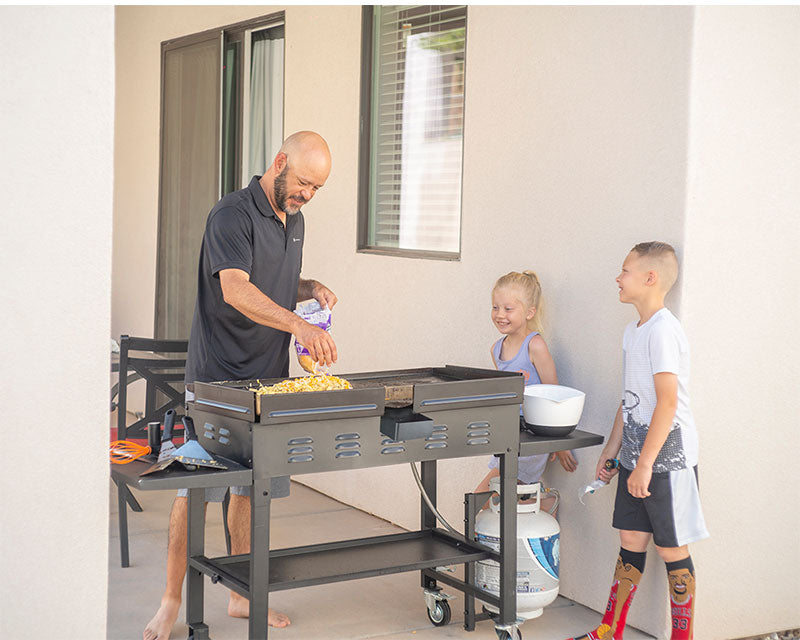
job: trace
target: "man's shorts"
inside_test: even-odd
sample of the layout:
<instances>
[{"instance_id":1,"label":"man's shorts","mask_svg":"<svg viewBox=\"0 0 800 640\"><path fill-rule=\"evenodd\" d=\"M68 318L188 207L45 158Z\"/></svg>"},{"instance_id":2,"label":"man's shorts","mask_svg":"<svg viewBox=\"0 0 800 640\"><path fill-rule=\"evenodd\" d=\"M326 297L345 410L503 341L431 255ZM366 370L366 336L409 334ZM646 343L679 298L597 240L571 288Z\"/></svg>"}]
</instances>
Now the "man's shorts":
<instances>
[{"instance_id":1,"label":"man's shorts","mask_svg":"<svg viewBox=\"0 0 800 640\"><path fill-rule=\"evenodd\" d=\"M205 502L222 502L229 487L214 487L205 489ZM250 486L236 486L230 488L232 495L250 496ZM188 497L188 489L178 489L178 497Z\"/></svg>"},{"instance_id":2,"label":"man's shorts","mask_svg":"<svg viewBox=\"0 0 800 640\"><path fill-rule=\"evenodd\" d=\"M666 548L679 547L700 540L709 536L705 523L700 502L696 467L661 473L653 473L648 489L651 495L646 498L635 498L628 492L627 481L632 472L620 466L612 525L615 529L647 532L653 534L653 541L657 546Z\"/></svg>"}]
</instances>

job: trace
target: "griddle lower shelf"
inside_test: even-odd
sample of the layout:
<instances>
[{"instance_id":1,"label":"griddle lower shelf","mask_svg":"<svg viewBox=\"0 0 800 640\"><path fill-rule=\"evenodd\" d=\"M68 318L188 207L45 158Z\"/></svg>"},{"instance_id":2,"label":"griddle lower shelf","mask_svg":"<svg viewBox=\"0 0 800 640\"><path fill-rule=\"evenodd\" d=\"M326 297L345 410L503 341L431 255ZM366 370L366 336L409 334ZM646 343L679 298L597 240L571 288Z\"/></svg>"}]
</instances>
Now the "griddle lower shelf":
<instances>
[{"instance_id":1,"label":"griddle lower shelf","mask_svg":"<svg viewBox=\"0 0 800 640\"><path fill-rule=\"evenodd\" d=\"M270 592L302 587L411 571L476 561L498 556L475 542L470 545L451 536L442 530L434 529L347 541L269 551L269 581L268 588ZM204 556L193 556L190 560L191 566L247 597L249 589L249 555L241 555L209 559Z\"/></svg>"}]
</instances>

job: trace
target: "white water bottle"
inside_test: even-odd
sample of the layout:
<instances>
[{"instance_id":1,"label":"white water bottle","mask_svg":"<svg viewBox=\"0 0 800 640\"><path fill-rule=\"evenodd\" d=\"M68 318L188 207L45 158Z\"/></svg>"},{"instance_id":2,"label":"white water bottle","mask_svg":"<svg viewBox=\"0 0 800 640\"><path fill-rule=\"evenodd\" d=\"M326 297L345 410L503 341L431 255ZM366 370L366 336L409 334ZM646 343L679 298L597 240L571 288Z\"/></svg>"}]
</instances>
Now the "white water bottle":
<instances>
[{"instance_id":1,"label":"white water bottle","mask_svg":"<svg viewBox=\"0 0 800 640\"><path fill-rule=\"evenodd\" d=\"M583 498L588 493L593 494L596 490L609 485L608 483L598 479L589 484L582 487L579 493L579 499L581 503L585 505ZM606 460L604 467L608 470L619 468L620 463L618 459L615 458Z\"/></svg>"},{"instance_id":2,"label":"white water bottle","mask_svg":"<svg viewBox=\"0 0 800 640\"><path fill-rule=\"evenodd\" d=\"M587 493L592 494L598 489L609 485L605 482L599 479L597 479L591 483L582 487L579 493L579 499L581 504L585 504L583 498Z\"/></svg>"}]
</instances>

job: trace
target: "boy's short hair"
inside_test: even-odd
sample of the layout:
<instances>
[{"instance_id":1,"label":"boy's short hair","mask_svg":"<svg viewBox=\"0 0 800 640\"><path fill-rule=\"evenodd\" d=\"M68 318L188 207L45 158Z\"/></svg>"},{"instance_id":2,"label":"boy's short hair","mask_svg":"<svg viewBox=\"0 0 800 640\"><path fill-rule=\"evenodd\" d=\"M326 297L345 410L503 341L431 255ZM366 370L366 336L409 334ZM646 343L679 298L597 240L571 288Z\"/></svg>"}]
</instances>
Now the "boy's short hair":
<instances>
[{"instance_id":1,"label":"boy's short hair","mask_svg":"<svg viewBox=\"0 0 800 640\"><path fill-rule=\"evenodd\" d=\"M648 267L658 272L660 280L664 293L668 292L677 280L679 267L676 254L674 248L668 243L656 241L640 243L633 247L631 251L636 252L639 257L644 259Z\"/></svg>"}]
</instances>

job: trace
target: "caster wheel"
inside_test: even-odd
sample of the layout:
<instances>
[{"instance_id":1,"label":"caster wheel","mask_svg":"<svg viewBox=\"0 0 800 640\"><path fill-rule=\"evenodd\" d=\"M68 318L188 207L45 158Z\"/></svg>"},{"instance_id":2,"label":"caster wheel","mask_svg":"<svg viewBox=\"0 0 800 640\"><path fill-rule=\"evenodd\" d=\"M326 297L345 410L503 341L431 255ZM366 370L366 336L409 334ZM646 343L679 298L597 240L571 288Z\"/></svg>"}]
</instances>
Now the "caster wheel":
<instances>
[{"instance_id":1,"label":"caster wheel","mask_svg":"<svg viewBox=\"0 0 800 640\"><path fill-rule=\"evenodd\" d=\"M510 632L506 630L495 630L498 636L498 640L522 640L522 636L521 632L518 628Z\"/></svg>"},{"instance_id":2,"label":"caster wheel","mask_svg":"<svg viewBox=\"0 0 800 640\"><path fill-rule=\"evenodd\" d=\"M430 622L435 626L443 626L449 624L451 617L451 609L449 603L445 600L440 600L436 602L436 608L432 611L429 608L427 612Z\"/></svg>"}]
</instances>

